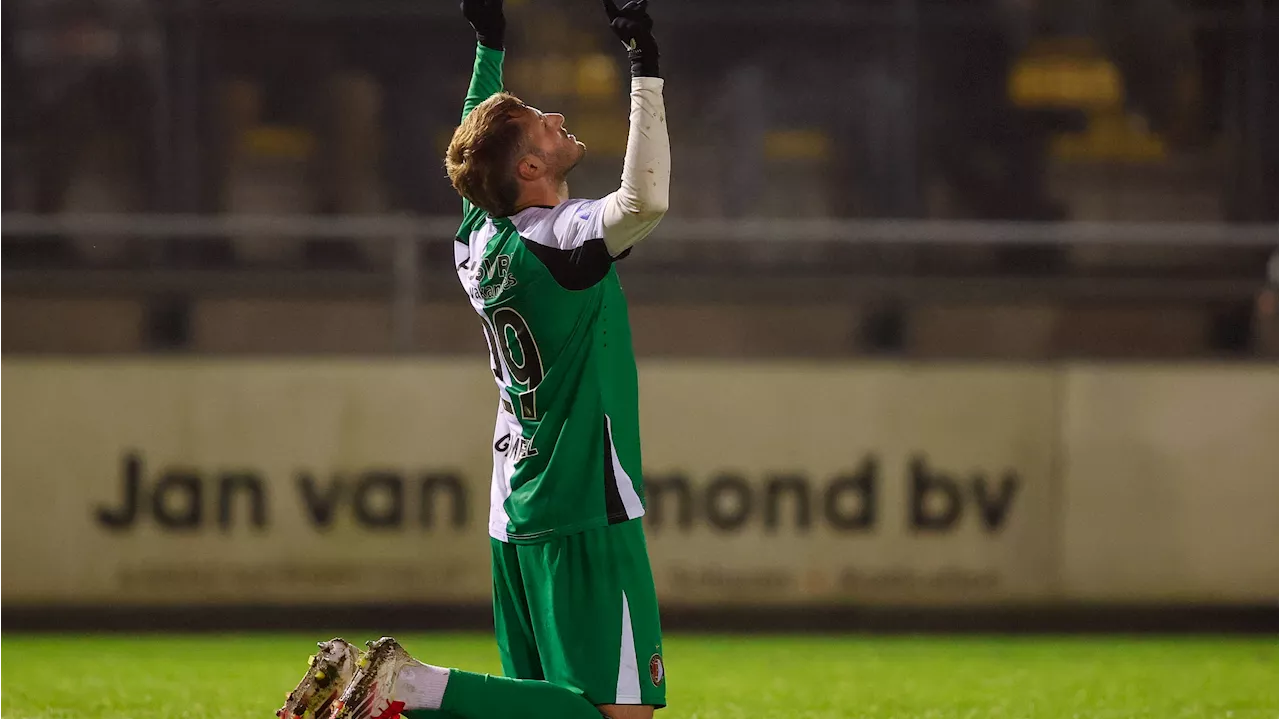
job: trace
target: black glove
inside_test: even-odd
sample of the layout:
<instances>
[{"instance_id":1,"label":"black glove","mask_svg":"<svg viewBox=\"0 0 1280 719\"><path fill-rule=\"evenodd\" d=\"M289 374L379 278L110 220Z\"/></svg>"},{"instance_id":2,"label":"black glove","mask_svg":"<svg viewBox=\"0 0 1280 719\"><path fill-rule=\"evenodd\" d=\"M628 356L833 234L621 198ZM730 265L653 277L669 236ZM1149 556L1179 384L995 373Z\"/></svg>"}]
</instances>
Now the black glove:
<instances>
[{"instance_id":1,"label":"black glove","mask_svg":"<svg viewBox=\"0 0 1280 719\"><path fill-rule=\"evenodd\" d=\"M477 42L489 48L500 51L504 49L505 19L503 12L502 0L461 0L461 8L464 16L476 32Z\"/></svg>"},{"instance_id":2,"label":"black glove","mask_svg":"<svg viewBox=\"0 0 1280 719\"><path fill-rule=\"evenodd\" d=\"M659 68L659 53L656 41L652 35L653 21L647 12L648 0L632 0L619 9L613 0L603 0L605 10L610 22L611 28L627 48L631 64L632 77L660 77Z\"/></svg>"}]
</instances>

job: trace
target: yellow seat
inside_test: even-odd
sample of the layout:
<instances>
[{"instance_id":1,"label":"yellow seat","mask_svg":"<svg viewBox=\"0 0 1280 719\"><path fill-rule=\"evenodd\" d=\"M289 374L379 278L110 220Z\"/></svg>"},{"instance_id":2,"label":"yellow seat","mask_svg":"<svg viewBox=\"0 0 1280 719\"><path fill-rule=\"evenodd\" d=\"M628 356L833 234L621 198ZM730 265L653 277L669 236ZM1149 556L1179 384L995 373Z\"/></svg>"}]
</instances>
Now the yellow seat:
<instances>
[{"instance_id":1,"label":"yellow seat","mask_svg":"<svg viewBox=\"0 0 1280 719\"><path fill-rule=\"evenodd\" d=\"M315 144L314 134L300 127L277 125L258 125L245 130L241 137L241 148L244 153L252 157L289 160L304 160L312 154Z\"/></svg>"},{"instance_id":2,"label":"yellow seat","mask_svg":"<svg viewBox=\"0 0 1280 719\"><path fill-rule=\"evenodd\" d=\"M1026 108L1049 108L1112 109L1122 106L1124 94L1122 78L1113 63L1096 53L1078 47L1045 45L1033 49L1016 64L1010 79L1010 95L1016 105Z\"/></svg>"},{"instance_id":3,"label":"yellow seat","mask_svg":"<svg viewBox=\"0 0 1280 719\"><path fill-rule=\"evenodd\" d=\"M817 160L829 157L832 151L830 135L820 130L812 129L784 129L767 132L764 141L764 154L768 159L791 160Z\"/></svg>"},{"instance_id":4,"label":"yellow seat","mask_svg":"<svg viewBox=\"0 0 1280 719\"><path fill-rule=\"evenodd\" d=\"M1088 40L1069 38L1038 42L1017 62L1009 77L1008 93L1015 105L1025 109L1077 109L1086 113L1088 125L1084 133L1059 133L1050 141L1050 153L1054 158L1065 161L1113 161L1135 163L1162 159L1168 154L1165 142L1149 130L1141 119L1130 114L1125 106L1125 89L1123 79L1117 67Z\"/></svg>"}]
</instances>

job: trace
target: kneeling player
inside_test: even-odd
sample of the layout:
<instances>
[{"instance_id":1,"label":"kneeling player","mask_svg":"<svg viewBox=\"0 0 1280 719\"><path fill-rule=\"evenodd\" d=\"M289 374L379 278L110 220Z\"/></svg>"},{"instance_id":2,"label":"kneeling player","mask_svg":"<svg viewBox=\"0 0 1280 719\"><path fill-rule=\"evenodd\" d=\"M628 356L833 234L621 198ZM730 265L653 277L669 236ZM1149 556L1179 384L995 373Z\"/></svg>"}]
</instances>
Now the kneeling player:
<instances>
[{"instance_id":1,"label":"kneeling player","mask_svg":"<svg viewBox=\"0 0 1280 719\"><path fill-rule=\"evenodd\" d=\"M419 663L389 637L371 643L363 654L340 638L325 643L279 715L321 719L385 719L437 712L464 719L645 719L666 702L658 608L641 519L645 511L640 452L637 377L625 301L614 265L655 228L668 207L670 158L657 49L645 0L618 7L604 0L611 27L628 49L632 72L630 127L620 189L598 200L569 199L566 178L587 148L565 129L562 115L542 112L501 91L505 19L500 0L462 0L463 11L478 35L477 57L461 123L450 144L445 168L464 201L464 219L455 240L455 263L460 281L481 319L500 396L495 434L490 516L495 623L505 678Z\"/></svg>"}]
</instances>

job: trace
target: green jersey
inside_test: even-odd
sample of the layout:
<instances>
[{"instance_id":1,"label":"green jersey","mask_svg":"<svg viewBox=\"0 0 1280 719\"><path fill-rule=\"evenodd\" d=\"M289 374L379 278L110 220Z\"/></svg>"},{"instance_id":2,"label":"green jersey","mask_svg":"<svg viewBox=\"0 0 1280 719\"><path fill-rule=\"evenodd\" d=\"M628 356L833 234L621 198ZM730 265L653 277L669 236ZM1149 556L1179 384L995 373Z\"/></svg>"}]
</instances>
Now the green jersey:
<instances>
[{"instance_id":1,"label":"green jersey","mask_svg":"<svg viewBox=\"0 0 1280 719\"><path fill-rule=\"evenodd\" d=\"M462 284L481 320L500 397L493 447L494 455L489 529L492 537L503 542L531 543L637 518L645 514L640 452L637 375L625 300L605 238L600 200L570 200L553 207L532 207L499 219L468 203L455 242L455 266ZM481 46L463 116L490 95L502 90L501 53Z\"/></svg>"}]
</instances>

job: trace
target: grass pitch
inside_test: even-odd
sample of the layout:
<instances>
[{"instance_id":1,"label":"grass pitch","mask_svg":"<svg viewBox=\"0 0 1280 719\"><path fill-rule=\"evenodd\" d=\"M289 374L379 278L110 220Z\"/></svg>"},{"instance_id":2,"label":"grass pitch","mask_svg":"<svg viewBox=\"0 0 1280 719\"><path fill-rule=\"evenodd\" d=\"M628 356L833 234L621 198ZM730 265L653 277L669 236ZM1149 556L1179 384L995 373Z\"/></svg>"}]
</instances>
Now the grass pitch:
<instances>
[{"instance_id":1,"label":"grass pitch","mask_svg":"<svg viewBox=\"0 0 1280 719\"><path fill-rule=\"evenodd\" d=\"M681 635L668 638L666 653L670 708L658 714L660 719L835 719L918 719L1050 717L1065 719L1139 717L1162 719L1205 717L1240 719L1277 716L1278 646L1275 638L1191 638L749 637ZM326 635L81 636L5 635L2 642L0 712L6 719L269 719L304 671L305 658ZM477 633L399 636L406 648L425 661L479 671L500 672L492 638ZM348 634L347 639L361 643L372 636Z\"/></svg>"}]
</instances>

